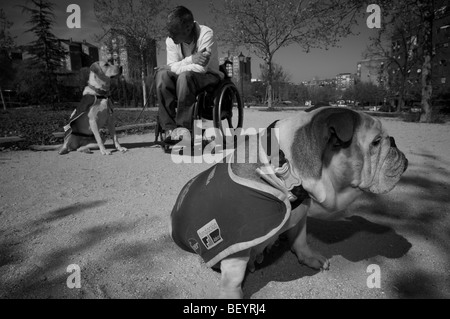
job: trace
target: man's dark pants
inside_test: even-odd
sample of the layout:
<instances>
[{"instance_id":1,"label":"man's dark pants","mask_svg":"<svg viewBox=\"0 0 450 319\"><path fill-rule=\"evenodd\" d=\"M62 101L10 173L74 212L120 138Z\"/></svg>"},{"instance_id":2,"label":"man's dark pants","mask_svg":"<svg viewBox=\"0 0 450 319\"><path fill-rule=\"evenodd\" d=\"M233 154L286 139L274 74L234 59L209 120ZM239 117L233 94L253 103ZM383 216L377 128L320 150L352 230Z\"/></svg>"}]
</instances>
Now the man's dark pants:
<instances>
[{"instance_id":1,"label":"man's dark pants","mask_svg":"<svg viewBox=\"0 0 450 319\"><path fill-rule=\"evenodd\" d=\"M221 79L217 74L209 73L202 74L189 71L184 72L179 75L167 69L161 69L156 76L156 82L157 96L160 104L158 114L160 123L163 130L172 130L178 127L183 127L192 130L192 114L197 95L209 85L217 85Z\"/></svg>"}]
</instances>

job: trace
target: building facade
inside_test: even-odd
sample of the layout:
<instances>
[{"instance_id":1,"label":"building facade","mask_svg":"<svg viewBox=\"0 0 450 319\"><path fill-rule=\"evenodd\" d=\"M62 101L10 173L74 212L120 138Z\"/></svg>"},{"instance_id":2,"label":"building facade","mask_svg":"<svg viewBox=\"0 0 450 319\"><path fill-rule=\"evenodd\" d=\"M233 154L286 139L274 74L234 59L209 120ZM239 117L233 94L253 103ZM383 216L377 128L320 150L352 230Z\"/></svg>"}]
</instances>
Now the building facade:
<instances>
[{"instance_id":1,"label":"building facade","mask_svg":"<svg viewBox=\"0 0 450 319\"><path fill-rule=\"evenodd\" d=\"M388 60L387 58L371 58L362 60L357 63L357 67L356 80L361 83L370 83L374 85L380 85L384 87L387 85L387 80L388 74L387 70Z\"/></svg>"},{"instance_id":2,"label":"building facade","mask_svg":"<svg viewBox=\"0 0 450 319\"><path fill-rule=\"evenodd\" d=\"M84 67L90 67L91 64L99 60L99 51L97 47L89 43L84 40L82 42L74 41L71 39L60 39L59 41L61 46L67 53L66 58L63 64L65 71L73 72L77 72Z\"/></svg>"},{"instance_id":3,"label":"building facade","mask_svg":"<svg viewBox=\"0 0 450 319\"><path fill-rule=\"evenodd\" d=\"M91 64L99 60L99 51L97 47L85 41L75 41L71 38L69 39L58 39L60 46L65 50L66 55L63 61L61 61L61 68L56 73L57 81L60 86L60 93L68 100L78 100L82 93L83 88L86 84L87 79L85 79L86 73L79 72L83 68L89 68Z\"/></svg>"},{"instance_id":4,"label":"building facade","mask_svg":"<svg viewBox=\"0 0 450 319\"><path fill-rule=\"evenodd\" d=\"M397 35L392 38L391 53L391 61L395 60L399 63L390 63L388 72L389 74L389 87L395 87L401 81L402 77L407 76L405 83L406 90L404 99L411 102L420 100L422 75L423 51L420 45L422 34L421 26L419 24L418 29L407 35L406 39ZM443 96L447 96L446 99L450 102L450 5L447 0L434 0L434 19L432 25L432 39L433 53L431 63L431 71L433 91L433 98L442 99ZM399 65L406 69L406 75L402 73ZM395 101L398 96L394 96Z\"/></svg>"},{"instance_id":5,"label":"building facade","mask_svg":"<svg viewBox=\"0 0 450 319\"><path fill-rule=\"evenodd\" d=\"M251 64L251 57L243 57L243 61L240 61L239 56L234 55L229 55L224 57L219 58L219 64L223 64L226 63L227 70L228 72L228 76L230 76L235 84L240 84L242 78L245 85L250 84L252 79ZM227 61L232 63L227 63Z\"/></svg>"},{"instance_id":6,"label":"building facade","mask_svg":"<svg viewBox=\"0 0 450 319\"><path fill-rule=\"evenodd\" d=\"M309 81L305 81L301 82L301 84L307 87L327 87L336 88L336 78L327 79L323 79L315 78Z\"/></svg>"},{"instance_id":7,"label":"building facade","mask_svg":"<svg viewBox=\"0 0 450 319\"><path fill-rule=\"evenodd\" d=\"M351 73L341 73L337 75L336 76L336 89L341 90L346 90L352 87L355 83L355 75Z\"/></svg>"},{"instance_id":8,"label":"building facade","mask_svg":"<svg viewBox=\"0 0 450 319\"><path fill-rule=\"evenodd\" d=\"M438 98L444 95L449 95L448 98L450 101L450 3L446 0L437 0L435 4L435 17L433 31L433 42L434 56L432 62L432 80L434 93Z\"/></svg>"}]
</instances>

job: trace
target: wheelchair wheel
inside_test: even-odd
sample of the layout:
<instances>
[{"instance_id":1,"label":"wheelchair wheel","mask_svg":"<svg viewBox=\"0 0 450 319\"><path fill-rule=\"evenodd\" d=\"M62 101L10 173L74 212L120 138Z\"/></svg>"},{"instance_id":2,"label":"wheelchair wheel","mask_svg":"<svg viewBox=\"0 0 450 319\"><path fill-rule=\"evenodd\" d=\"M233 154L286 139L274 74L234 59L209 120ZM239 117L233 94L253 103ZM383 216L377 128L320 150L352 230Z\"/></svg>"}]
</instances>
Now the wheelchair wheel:
<instances>
[{"instance_id":1,"label":"wheelchair wheel","mask_svg":"<svg viewBox=\"0 0 450 319\"><path fill-rule=\"evenodd\" d=\"M235 85L231 82L222 85L219 93L216 97L214 103L213 119L214 127L219 128L223 136L227 134L233 134L234 130L243 126L244 110L241 98L237 89ZM228 128L230 132L227 133Z\"/></svg>"}]
</instances>

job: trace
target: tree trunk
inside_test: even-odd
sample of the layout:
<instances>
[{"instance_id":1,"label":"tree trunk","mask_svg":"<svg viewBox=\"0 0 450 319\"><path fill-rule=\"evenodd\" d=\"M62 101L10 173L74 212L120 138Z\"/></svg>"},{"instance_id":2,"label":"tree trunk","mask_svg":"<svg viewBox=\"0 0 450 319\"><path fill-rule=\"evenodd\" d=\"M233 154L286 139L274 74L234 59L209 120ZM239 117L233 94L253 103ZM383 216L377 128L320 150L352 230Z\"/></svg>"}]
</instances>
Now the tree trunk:
<instances>
[{"instance_id":1,"label":"tree trunk","mask_svg":"<svg viewBox=\"0 0 450 319\"><path fill-rule=\"evenodd\" d=\"M433 52L432 37L433 29L434 11L434 7L432 3L426 2L424 10L424 32L423 53L424 55L423 60L421 84L422 86L422 97L421 101L422 111L423 111L420 118L420 122L428 122L428 123L433 121L433 110L431 102L432 94L432 56Z\"/></svg>"},{"instance_id":2,"label":"tree trunk","mask_svg":"<svg viewBox=\"0 0 450 319\"><path fill-rule=\"evenodd\" d=\"M134 82L133 84L132 94L133 98L133 107L135 107L136 109L137 105L137 92L136 85Z\"/></svg>"},{"instance_id":3,"label":"tree trunk","mask_svg":"<svg viewBox=\"0 0 450 319\"><path fill-rule=\"evenodd\" d=\"M273 107L273 95L272 84L273 78L272 80L273 75L272 64L272 60L270 56L267 61L268 67L268 81L267 85L268 103L268 109L272 109Z\"/></svg>"},{"instance_id":4,"label":"tree trunk","mask_svg":"<svg viewBox=\"0 0 450 319\"><path fill-rule=\"evenodd\" d=\"M423 111L420 118L420 122L428 122L426 123L432 122L432 111L431 98L432 94L431 75L431 56L426 54L422 70L422 96L421 101L422 111Z\"/></svg>"},{"instance_id":5,"label":"tree trunk","mask_svg":"<svg viewBox=\"0 0 450 319\"><path fill-rule=\"evenodd\" d=\"M2 91L1 85L0 87L0 94L3 105L3 110L7 111L6 110L6 105Z\"/></svg>"},{"instance_id":6,"label":"tree trunk","mask_svg":"<svg viewBox=\"0 0 450 319\"><path fill-rule=\"evenodd\" d=\"M404 92L400 93L397 107L396 111L399 112L401 112L404 107L405 103L404 98L404 93L402 93Z\"/></svg>"},{"instance_id":7,"label":"tree trunk","mask_svg":"<svg viewBox=\"0 0 450 319\"><path fill-rule=\"evenodd\" d=\"M399 92L399 96L398 103L396 110L397 112L401 112L403 107L404 107L405 102L404 100L406 88L405 90L405 84L407 80L408 79L404 76L402 76L402 80L401 85Z\"/></svg>"},{"instance_id":8,"label":"tree trunk","mask_svg":"<svg viewBox=\"0 0 450 319\"><path fill-rule=\"evenodd\" d=\"M145 81L145 68L146 70L145 61L144 53L141 49L141 82L143 94L143 107L146 105L147 101L147 95Z\"/></svg>"}]
</instances>

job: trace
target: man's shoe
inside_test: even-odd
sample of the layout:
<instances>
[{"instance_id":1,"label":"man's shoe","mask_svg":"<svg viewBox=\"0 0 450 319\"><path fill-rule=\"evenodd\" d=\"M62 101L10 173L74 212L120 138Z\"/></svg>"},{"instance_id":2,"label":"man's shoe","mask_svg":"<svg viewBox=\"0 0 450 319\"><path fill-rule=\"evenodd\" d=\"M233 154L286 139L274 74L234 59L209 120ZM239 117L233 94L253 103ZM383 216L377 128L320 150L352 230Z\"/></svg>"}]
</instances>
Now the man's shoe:
<instances>
[{"instance_id":1,"label":"man's shoe","mask_svg":"<svg viewBox=\"0 0 450 319\"><path fill-rule=\"evenodd\" d=\"M172 142L171 137L173 130L166 130L166 131L162 133L162 139L163 143L167 144L171 144Z\"/></svg>"},{"instance_id":2,"label":"man's shoe","mask_svg":"<svg viewBox=\"0 0 450 319\"><path fill-rule=\"evenodd\" d=\"M174 129L171 134L171 140L177 142L181 141L184 137L188 138L191 134L189 130L185 128L181 127L177 127L179 128Z\"/></svg>"},{"instance_id":3,"label":"man's shoe","mask_svg":"<svg viewBox=\"0 0 450 319\"><path fill-rule=\"evenodd\" d=\"M163 138L164 143L170 145L174 145L181 141L185 135L187 139L190 135L190 131L188 129L181 127L179 127L173 130L168 130L164 133Z\"/></svg>"}]
</instances>

